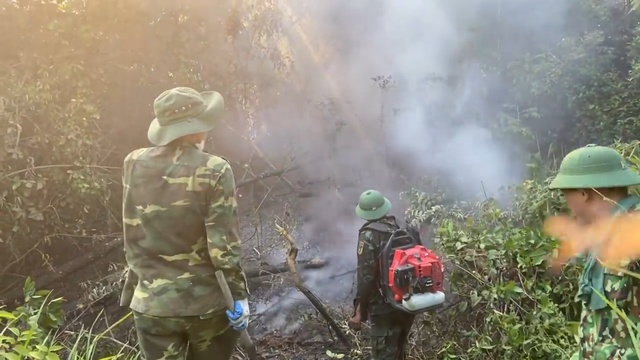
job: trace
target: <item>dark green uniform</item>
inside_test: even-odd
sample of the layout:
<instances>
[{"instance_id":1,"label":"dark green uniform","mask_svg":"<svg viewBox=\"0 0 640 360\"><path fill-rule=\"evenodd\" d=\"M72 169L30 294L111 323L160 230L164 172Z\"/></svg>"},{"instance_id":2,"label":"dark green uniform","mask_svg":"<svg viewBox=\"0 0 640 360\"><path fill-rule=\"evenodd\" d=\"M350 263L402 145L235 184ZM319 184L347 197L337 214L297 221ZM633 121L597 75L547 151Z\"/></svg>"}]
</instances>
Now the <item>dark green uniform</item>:
<instances>
[{"instance_id":1,"label":"dark green uniform","mask_svg":"<svg viewBox=\"0 0 640 360\"><path fill-rule=\"evenodd\" d=\"M414 319L414 315L399 311L391 307L386 301L382 295L380 287L380 276L379 256L393 231L399 228L393 216L387 216L375 222L368 222L359 231L358 251L357 300L361 307L361 314L364 319L368 318L371 324L371 335L372 360L399 360L405 357L405 345Z\"/></svg>"}]
</instances>

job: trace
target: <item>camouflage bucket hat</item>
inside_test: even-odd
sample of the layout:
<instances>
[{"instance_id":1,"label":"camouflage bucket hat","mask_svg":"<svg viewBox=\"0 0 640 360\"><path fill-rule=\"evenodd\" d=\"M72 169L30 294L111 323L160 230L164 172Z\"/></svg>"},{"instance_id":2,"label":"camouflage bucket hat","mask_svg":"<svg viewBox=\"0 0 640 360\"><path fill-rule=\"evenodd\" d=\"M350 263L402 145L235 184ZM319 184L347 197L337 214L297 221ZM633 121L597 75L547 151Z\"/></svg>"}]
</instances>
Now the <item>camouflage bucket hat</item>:
<instances>
[{"instance_id":1,"label":"camouflage bucket hat","mask_svg":"<svg viewBox=\"0 0 640 360\"><path fill-rule=\"evenodd\" d=\"M388 214L392 206L389 200L378 191L374 190L367 190L360 195L359 202L355 209L356 215L365 220L370 221L380 219Z\"/></svg>"},{"instance_id":2,"label":"camouflage bucket hat","mask_svg":"<svg viewBox=\"0 0 640 360\"><path fill-rule=\"evenodd\" d=\"M550 185L550 189L577 189L600 188L628 187L640 184L640 175L630 169L624 158L614 149L607 147L591 144L584 147L574 150L565 156L560 166L558 173Z\"/></svg>"},{"instance_id":3,"label":"camouflage bucket hat","mask_svg":"<svg viewBox=\"0 0 640 360\"><path fill-rule=\"evenodd\" d=\"M163 146L183 136L211 131L224 113L224 99L218 92L208 91L200 93L189 87L177 87L165 91L156 98L153 105L156 118L151 123L147 135L150 142L157 146Z\"/></svg>"}]
</instances>

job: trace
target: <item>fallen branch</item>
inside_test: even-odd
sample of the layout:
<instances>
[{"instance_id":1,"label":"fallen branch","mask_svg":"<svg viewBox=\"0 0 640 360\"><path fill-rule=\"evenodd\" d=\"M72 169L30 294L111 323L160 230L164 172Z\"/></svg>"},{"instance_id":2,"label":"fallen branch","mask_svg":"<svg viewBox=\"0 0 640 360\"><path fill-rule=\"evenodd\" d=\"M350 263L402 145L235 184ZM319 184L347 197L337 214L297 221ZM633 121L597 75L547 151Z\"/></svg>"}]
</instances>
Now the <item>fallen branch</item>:
<instances>
[{"instance_id":1,"label":"fallen branch","mask_svg":"<svg viewBox=\"0 0 640 360\"><path fill-rule=\"evenodd\" d=\"M93 263L97 260L106 256L121 246L123 240L119 238L111 241L103 245L99 251L90 252L85 256L79 257L69 262L65 265L60 267L59 270L51 272L44 276L35 278L38 288L46 288L56 281L62 280ZM5 304L12 304L23 299L23 291L22 287L20 287L2 295Z\"/></svg>"},{"instance_id":2,"label":"fallen branch","mask_svg":"<svg viewBox=\"0 0 640 360\"><path fill-rule=\"evenodd\" d=\"M56 272L47 274L42 277L36 277L35 280L39 288L44 288L55 282L65 278L70 275L90 265L96 260L105 256L118 248L122 243L122 239L116 239L106 244L106 248L98 252L91 253L87 257L83 257L69 263ZM275 265L264 265L251 267L245 270L245 274L247 278L255 278L288 272L290 271L288 263L283 263ZM307 260L300 260L296 261L297 267L303 270L318 269L325 267L328 263L326 259L319 258ZM2 297L5 301L0 300L6 304L14 304L22 300L23 292L22 287L17 287ZM111 274L104 278L108 282L116 282L124 278L121 271ZM99 305L97 301L95 305Z\"/></svg>"},{"instance_id":3,"label":"fallen branch","mask_svg":"<svg viewBox=\"0 0 640 360\"><path fill-rule=\"evenodd\" d=\"M268 265L262 266L252 269L246 269L245 274L247 278L254 278L264 276L272 275L282 273L290 271L288 263L284 263L277 265ZM323 259L313 259L311 260L304 260L296 261L296 266L306 270L307 269L317 269L322 268L326 266L328 262Z\"/></svg>"},{"instance_id":4,"label":"fallen branch","mask_svg":"<svg viewBox=\"0 0 640 360\"><path fill-rule=\"evenodd\" d=\"M286 229L276 224L276 228L280 235L286 240L287 246L287 262L289 270L292 274L295 287L308 298L308 299L317 310L323 317L334 331L342 344L348 348L352 348L348 338L328 312L318 297L306 287L303 284L300 276L297 270L296 261L298 250L293 239Z\"/></svg>"}]
</instances>

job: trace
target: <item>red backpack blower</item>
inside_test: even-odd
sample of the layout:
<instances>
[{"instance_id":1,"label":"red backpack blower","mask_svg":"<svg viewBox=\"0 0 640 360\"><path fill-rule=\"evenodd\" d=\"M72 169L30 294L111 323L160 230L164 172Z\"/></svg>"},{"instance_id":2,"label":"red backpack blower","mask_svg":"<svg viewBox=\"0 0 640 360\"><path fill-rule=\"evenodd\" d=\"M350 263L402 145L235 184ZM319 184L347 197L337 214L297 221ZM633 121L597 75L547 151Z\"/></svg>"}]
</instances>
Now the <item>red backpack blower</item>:
<instances>
[{"instance_id":1,"label":"red backpack blower","mask_svg":"<svg viewBox=\"0 0 640 360\"><path fill-rule=\"evenodd\" d=\"M432 251L424 247L420 241L418 231L412 228L392 230L388 228L382 229L372 223L368 227L378 231L391 232L390 237L380 254L379 258L381 279L380 279L382 293L388 303L395 309L413 314L417 314L441 307L445 303L444 284L444 267L439 257Z\"/></svg>"}]
</instances>

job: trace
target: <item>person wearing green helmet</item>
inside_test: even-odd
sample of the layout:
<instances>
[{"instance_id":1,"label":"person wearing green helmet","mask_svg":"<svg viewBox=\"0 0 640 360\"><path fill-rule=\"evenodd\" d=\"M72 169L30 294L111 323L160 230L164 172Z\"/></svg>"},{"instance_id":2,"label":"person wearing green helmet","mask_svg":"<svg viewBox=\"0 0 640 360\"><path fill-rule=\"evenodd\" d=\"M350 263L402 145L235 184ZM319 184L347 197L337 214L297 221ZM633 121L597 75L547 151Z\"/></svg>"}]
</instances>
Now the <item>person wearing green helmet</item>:
<instances>
[{"instance_id":1,"label":"person wearing green helmet","mask_svg":"<svg viewBox=\"0 0 640 360\"><path fill-rule=\"evenodd\" d=\"M357 294L354 300L355 311L353 316L349 321L349 326L355 330L360 330L362 320L369 320L371 324L370 338L372 351L371 360L397 360L404 359L405 355L404 351L414 316L394 309L387 303L382 295L380 287L380 269L378 260L379 255L390 237L391 233L399 227L394 216L389 215L392 206L390 201L377 190L367 190L360 195L358 203L355 209L356 215L367 222L359 230L357 253L358 260L357 277Z\"/></svg>"},{"instance_id":2,"label":"person wearing green helmet","mask_svg":"<svg viewBox=\"0 0 640 360\"><path fill-rule=\"evenodd\" d=\"M627 273L605 268L592 254L586 254L585 266L582 274L576 299L582 303L582 310L579 329L579 351L570 359L638 359L638 355L634 347L630 329L627 328L627 323L618 313L608 306L607 302L614 303L619 311L625 314L634 326L640 325L640 283ZM570 210L578 221L588 224L602 218L626 212L637 211L640 203L640 197L629 194L629 187L640 185L640 176L629 168L624 158L612 148L594 145L588 145L570 152L563 160L557 175L550 184L550 188L562 191ZM620 266L629 271L637 272L639 268L637 259L630 259ZM603 294L607 301L603 299L599 294Z\"/></svg>"}]
</instances>

